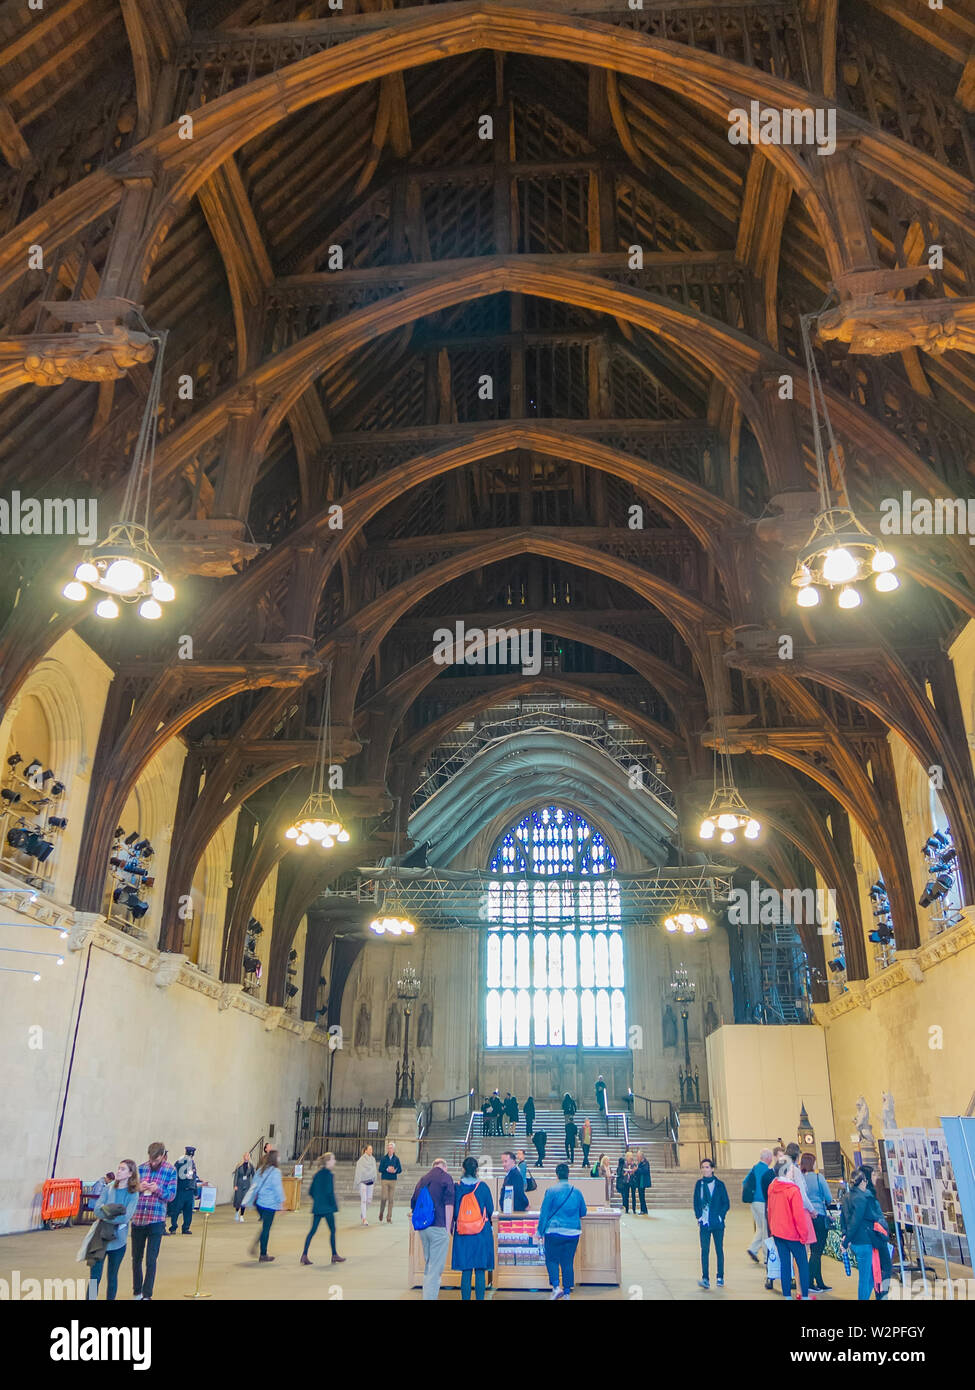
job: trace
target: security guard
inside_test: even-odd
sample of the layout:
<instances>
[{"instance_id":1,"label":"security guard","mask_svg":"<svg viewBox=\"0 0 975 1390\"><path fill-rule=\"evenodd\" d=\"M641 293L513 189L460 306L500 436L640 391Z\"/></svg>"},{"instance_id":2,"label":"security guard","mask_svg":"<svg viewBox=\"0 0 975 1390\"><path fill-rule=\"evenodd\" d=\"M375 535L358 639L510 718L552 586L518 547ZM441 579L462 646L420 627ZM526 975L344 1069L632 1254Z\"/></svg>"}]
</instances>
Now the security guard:
<instances>
[{"instance_id":1,"label":"security guard","mask_svg":"<svg viewBox=\"0 0 975 1390\"><path fill-rule=\"evenodd\" d=\"M186 1146L185 1153L176 1163L177 1185L176 1195L168 1208L169 1222L169 1234L175 1234L180 1213L183 1217L182 1234L189 1234L193 1215L195 1197L198 1184L198 1175L194 1157L196 1150L194 1146Z\"/></svg>"}]
</instances>

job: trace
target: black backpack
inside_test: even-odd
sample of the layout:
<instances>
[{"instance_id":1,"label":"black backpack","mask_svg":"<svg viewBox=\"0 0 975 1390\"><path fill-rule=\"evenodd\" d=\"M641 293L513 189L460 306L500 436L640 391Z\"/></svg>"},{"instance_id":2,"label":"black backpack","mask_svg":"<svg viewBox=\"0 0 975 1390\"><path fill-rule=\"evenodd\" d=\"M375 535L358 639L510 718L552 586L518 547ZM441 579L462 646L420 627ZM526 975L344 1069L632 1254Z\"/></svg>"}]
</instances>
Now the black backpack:
<instances>
[{"instance_id":1,"label":"black backpack","mask_svg":"<svg viewBox=\"0 0 975 1390\"><path fill-rule=\"evenodd\" d=\"M742 1191L742 1201L745 1203L750 1203L756 1200L756 1175L753 1167L747 1175L744 1181Z\"/></svg>"}]
</instances>

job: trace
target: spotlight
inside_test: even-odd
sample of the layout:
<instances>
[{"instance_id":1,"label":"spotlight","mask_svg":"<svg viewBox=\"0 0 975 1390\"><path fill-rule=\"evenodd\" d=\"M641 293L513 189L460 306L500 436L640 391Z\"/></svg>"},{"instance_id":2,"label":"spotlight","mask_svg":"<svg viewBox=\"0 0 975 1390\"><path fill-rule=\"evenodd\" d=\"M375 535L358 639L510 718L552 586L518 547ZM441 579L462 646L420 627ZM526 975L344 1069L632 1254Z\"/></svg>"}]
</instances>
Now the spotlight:
<instances>
[{"instance_id":1,"label":"spotlight","mask_svg":"<svg viewBox=\"0 0 975 1390\"><path fill-rule=\"evenodd\" d=\"M23 776L29 780L37 776L41 771L43 765L39 759L34 759L24 770Z\"/></svg>"},{"instance_id":2,"label":"spotlight","mask_svg":"<svg viewBox=\"0 0 975 1390\"><path fill-rule=\"evenodd\" d=\"M139 833L138 830L132 832L125 838L124 843L128 846L132 847L139 838Z\"/></svg>"},{"instance_id":3,"label":"spotlight","mask_svg":"<svg viewBox=\"0 0 975 1390\"><path fill-rule=\"evenodd\" d=\"M4 787L0 792L0 796L5 801L12 805L18 803L21 799L20 794Z\"/></svg>"},{"instance_id":4,"label":"spotlight","mask_svg":"<svg viewBox=\"0 0 975 1390\"><path fill-rule=\"evenodd\" d=\"M293 998L298 992L298 988L293 984L288 984L286 987L285 992L288 998Z\"/></svg>"},{"instance_id":5,"label":"spotlight","mask_svg":"<svg viewBox=\"0 0 975 1390\"><path fill-rule=\"evenodd\" d=\"M61 796L65 790L65 784L59 781L55 781L51 787L51 795L55 797Z\"/></svg>"},{"instance_id":6,"label":"spotlight","mask_svg":"<svg viewBox=\"0 0 975 1390\"><path fill-rule=\"evenodd\" d=\"M876 930L869 933L867 938L874 944L888 945L892 943L894 939L894 934L892 930L889 926L881 926Z\"/></svg>"},{"instance_id":7,"label":"spotlight","mask_svg":"<svg viewBox=\"0 0 975 1390\"><path fill-rule=\"evenodd\" d=\"M263 928L259 921L255 918L251 917L246 928L256 936L262 934Z\"/></svg>"},{"instance_id":8,"label":"spotlight","mask_svg":"<svg viewBox=\"0 0 975 1390\"><path fill-rule=\"evenodd\" d=\"M49 826L59 829L65 829L68 823L67 818L59 817L50 817L48 822Z\"/></svg>"},{"instance_id":9,"label":"spotlight","mask_svg":"<svg viewBox=\"0 0 975 1390\"><path fill-rule=\"evenodd\" d=\"M846 963L843 955L837 955L830 959L828 963L829 969L836 973L840 973L846 969Z\"/></svg>"},{"instance_id":10,"label":"spotlight","mask_svg":"<svg viewBox=\"0 0 975 1390\"><path fill-rule=\"evenodd\" d=\"M887 893L882 881L878 881L869 889L869 894L870 898L875 900L881 897L887 898Z\"/></svg>"},{"instance_id":11,"label":"spotlight","mask_svg":"<svg viewBox=\"0 0 975 1390\"><path fill-rule=\"evenodd\" d=\"M16 768L19 763L23 760L19 752L16 752L7 758L7 764L12 768Z\"/></svg>"}]
</instances>

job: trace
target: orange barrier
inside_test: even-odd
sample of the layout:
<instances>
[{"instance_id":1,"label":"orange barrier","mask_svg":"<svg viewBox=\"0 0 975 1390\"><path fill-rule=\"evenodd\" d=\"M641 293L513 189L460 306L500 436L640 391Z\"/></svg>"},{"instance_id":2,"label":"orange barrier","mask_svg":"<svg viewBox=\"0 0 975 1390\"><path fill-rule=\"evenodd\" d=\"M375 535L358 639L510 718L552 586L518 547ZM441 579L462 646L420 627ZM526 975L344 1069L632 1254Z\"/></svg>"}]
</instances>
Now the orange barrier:
<instances>
[{"instance_id":1,"label":"orange barrier","mask_svg":"<svg viewBox=\"0 0 975 1390\"><path fill-rule=\"evenodd\" d=\"M42 1191L42 1205L41 1216L43 1221L67 1220L76 1216L80 1210L81 1198L81 1179L49 1179L44 1181Z\"/></svg>"}]
</instances>

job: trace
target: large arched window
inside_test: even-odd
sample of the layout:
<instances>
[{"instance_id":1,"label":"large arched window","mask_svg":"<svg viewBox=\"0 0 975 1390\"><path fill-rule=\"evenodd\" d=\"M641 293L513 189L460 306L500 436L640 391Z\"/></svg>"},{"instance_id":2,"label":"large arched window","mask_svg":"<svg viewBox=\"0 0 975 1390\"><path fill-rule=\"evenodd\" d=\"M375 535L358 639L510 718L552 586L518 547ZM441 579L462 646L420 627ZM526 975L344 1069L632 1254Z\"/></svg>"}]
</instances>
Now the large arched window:
<instances>
[{"instance_id":1,"label":"large arched window","mask_svg":"<svg viewBox=\"0 0 975 1390\"><path fill-rule=\"evenodd\" d=\"M486 961L485 1038L487 1047L578 1046L606 1048L627 1046L619 885L614 875L616 859L601 833L571 809L549 804L532 811L500 838L490 862Z\"/></svg>"}]
</instances>

